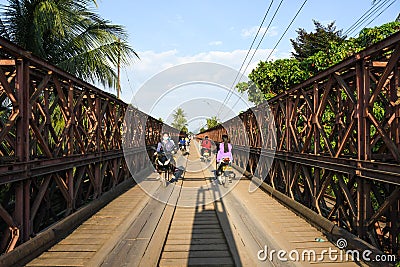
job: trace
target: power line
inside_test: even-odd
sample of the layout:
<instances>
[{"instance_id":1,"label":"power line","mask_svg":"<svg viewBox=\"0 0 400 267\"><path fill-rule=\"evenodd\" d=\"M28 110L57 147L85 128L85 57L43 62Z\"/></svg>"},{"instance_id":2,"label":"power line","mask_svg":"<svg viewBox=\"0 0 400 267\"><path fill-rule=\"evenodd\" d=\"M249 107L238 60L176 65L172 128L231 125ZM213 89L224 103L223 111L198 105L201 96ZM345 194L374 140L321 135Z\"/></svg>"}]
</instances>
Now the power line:
<instances>
[{"instance_id":1,"label":"power line","mask_svg":"<svg viewBox=\"0 0 400 267\"><path fill-rule=\"evenodd\" d=\"M275 50L277 46L278 46L280 42L283 38L286 33L293 23L295 19L296 19L298 15L301 11L308 0L305 0L301 6L298 10L297 12L290 23L286 28L284 32L281 36L280 38L274 47L271 51L266 60L267 61Z\"/></svg>"},{"instance_id":2,"label":"power line","mask_svg":"<svg viewBox=\"0 0 400 267\"><path fill-rule=\"evenodd\" d=\"M286 28L285 30L278 41L275 45L273 49L271 51L266 60L267 62L268 60L280 42L283 38L286 33L293 23L301 11L308 0L305 0L298 10L293 18L289 24ZM237 105L240 99L240 97L234 104L231 108L232 109Z\"/></svg>"},{"instance_id":3,"label":"power line","mask_svg":"<svg viewBox=\"0 0 400 267\"><path fill-rule=\"evenodd\" d=\"M253 53L253 54L247 65L245 69L242 73L241 78L240 77L239 82L243 76L245 72L249 66L253 58L261 43L267 32L266 30L263 35L258 44L258 45ZM268 30L277 13L278 12L283 1L284 0L281 0L278 7L275 12L267 28L267 30Z\"/></svg>"},{"instance_id":4,"label":"power line","mask_svg":"<svg viewBox=\"0 0 400 267\"><path fill-rule=\"evenodd\" d=\"M132 88L128 73L127 74L127 70L124 66L125 73L128 81L129 87L132 93L133 99L135 103L136 107L138 107L138 104L135 97L135 94Z\"/></svg>"},{"instance_id":5,"label":"power line","mask_svg":"<svg viewBox=\"0 0 400 267\"><path fill-rule=\"evenodd\" d=\"M366 12L363 13L361 17L350 26L348 28L343 34L344 35L346 35L360 23L361 20L371 12L373 12L373 10L378 4L382 4L384 2L391 1L389 0L385 0L383 1L378 1L373 4Z\"/></svg>"},{"instance_id":6,"label":"power line","mask_svg":"<svg viewBox=\"0 0 400 267\"><path fill-rule=\"evenodd\" d=\"M363 23L369 19L377 12L387 3L391 0L385 0L383 1L378 2L374 5L357 20L344 34L345 35L350 35L358 29Z\"/></svg>"},{"instance_id":7,"label":"power line","mask_svg":"<svg viewBox=\"0 0 400 267\"><path fill-rule=\"evenodd\" d=\"M383 13L392 5L397 1L395 0L393 1L383 10L376 16L366 25L365 26L359 33L369 25L377 18Z\"/></svg>"},{"instance_id":8,"label":"power line","mask_svg":"<svg viewBox=\"0 0 400 267\"><path fill-rule=\"evenodd\" d=\"M241 69L242 69L253 46L255 42L267 16L274 1L275 0L272 0L265 14L261 23L255 36L247 53L235 78L231 86L231 90L229 91L228 92L217 113L217 117L219 116L219 112L220 113L223 106L227 100L230 95L236 80L240 73Z\"/></svg>"},{"instance_id":9,"label":"power line","mask_svg":"<svg viewBox=\"0 0 400 267\"><path fill-rule=\"evenodd\" d=\"M241 72L241 75L239 79L238 78L238 82L240 82L253 59L258 49L262 42L272 23L282 4L283 0L281 0L270 21L268 25L266 30L265 30L263 35L259 41L259 42L250 59L247 64L245 69ZM232 91L229 91L230 94L227 100L226 99L226 103L228 102L232 95ZM231 86L232 89L236 88L234 86L236 81L236 78ZM240 97L243 96L244 92L242 92ZM237 73L240 74L240 72Z\"/></svg>"}]
</instances>

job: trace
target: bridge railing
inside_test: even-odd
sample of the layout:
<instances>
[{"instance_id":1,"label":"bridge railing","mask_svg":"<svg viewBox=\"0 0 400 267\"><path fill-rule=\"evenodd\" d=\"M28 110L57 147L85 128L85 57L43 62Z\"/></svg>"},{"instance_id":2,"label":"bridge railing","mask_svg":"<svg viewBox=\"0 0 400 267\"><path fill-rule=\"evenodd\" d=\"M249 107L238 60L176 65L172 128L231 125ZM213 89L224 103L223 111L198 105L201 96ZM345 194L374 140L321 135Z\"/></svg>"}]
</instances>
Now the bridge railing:
<instances>
[{"instance_id":1,"label":"bridge railing","mask_svg":"<svg viewBox=\"0 0 400 267\"><path fill-rule=\"evenodd\" d=\"M0 217L0 253L10 251L16 246L26 241L38 232L72 213L77 209L90 201L99 197L131 176L127 167L122 149L122 137L127 131L124 127L124 117L128 105L115 97L59 69L0 37ZM155 144L159 138L163 123L131 107L135 120L136 129L129 136L131 158L139 169L146 164L147 152L140 143Z\"/></svg>"},{"instance_id":2,"label":"bridge railing","mask_svg":"<svg viewBox=\"0 0 400 267\"><path fill-rule=\"evenodd\" d=\"M261 135L272 134L269 128L257 122L269 120L256 120L257 116L265 116L265 103L243 113L239 116L199 135L201 137L207 135L212 139L221 141L221 135L227 133L236 149L235 158L236 163L256 175L265 177L265 182L280 191L385 252L399 254L400 233L400 78L400 32L366 49L277 96L268 101L276 126L274 138L265 140L275 140L276 147L262 141ZM260 170L255 168L260 160L276 156L268 175L261 175ZM245 156L250 150L250 157Z\"/></svg>"}]
</instances>

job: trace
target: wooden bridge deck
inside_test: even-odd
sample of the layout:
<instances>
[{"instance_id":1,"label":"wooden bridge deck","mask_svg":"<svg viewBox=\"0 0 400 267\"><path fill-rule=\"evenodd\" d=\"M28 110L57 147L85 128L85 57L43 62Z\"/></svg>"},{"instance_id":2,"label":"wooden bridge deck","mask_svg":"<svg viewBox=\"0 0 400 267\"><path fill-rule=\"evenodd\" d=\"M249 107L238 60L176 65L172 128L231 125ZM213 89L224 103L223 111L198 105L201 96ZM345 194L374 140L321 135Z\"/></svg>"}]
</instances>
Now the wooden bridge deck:
<instances>
[{"instance_id":1,"label":"wooden bridge deck","mask_svg":"<svg viewBox=\"0 0 400 267\"><path fill-rule=\"evenodd\" d=\"M319 231L260 189L252 193L248 192L249 181L245 179L235 181L226 188L218 185L213 178L214 165L208 166L198 160L199 156L197 146L192 143L186 162L186 171L182 180L166 187L159 185L150 193L158 198L167 200L167 204L149 196L137 185L113 201L84 223L66 238L32 261L26 266L186 266L190 265L221 266L323 266L357 266L354 262L331 261L327 256L321 262L300 262L280 261L275 257L273 262L257 260L257 252L267 246L269 251L281 249L287 251L297 249L301 255L303 250L315 250L318 257L324 249L335 248L331 242L315 242L316 237L327 240ZM156 179L158 174L154 173L147 178Z\"/></svg>"}]
</instances>

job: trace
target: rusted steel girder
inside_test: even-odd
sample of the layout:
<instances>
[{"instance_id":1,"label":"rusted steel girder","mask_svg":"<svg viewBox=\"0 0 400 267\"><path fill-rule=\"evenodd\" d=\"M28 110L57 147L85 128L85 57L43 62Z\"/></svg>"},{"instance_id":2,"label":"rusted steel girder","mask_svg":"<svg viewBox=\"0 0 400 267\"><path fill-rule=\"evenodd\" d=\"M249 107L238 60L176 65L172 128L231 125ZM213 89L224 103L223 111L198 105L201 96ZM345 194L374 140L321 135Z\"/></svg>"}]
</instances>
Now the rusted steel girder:
<instances>
[{"instance_id":1,"label":"rusted steel girder","mask_svg":"<svg viewBox=\"0 0 400 267\"><path fill-rule=\"evenodd\" d=\"M26 51L0 37L0 217L0 253L11 251L16 246L22 243L48 226L67 216L89 201L97 198L131 176L124 159L122 137L124 133L124 118L128 105L111 94L105 92L32 55ZM130 132L129 141L132 145L127 153L139 168L146 168L147 146L159 140L162 127L168 127L138 110L134 110L136 118L135 123L135 132Z\"/></svg>"},{"instance_id":2,"label":"rusted steel girder","mask_svg":"<svg viewBox=\"0 0 400 267\"><path fill-rule=\"evenodd\" d=\"M264 135L266 130L265 125L257 125L255 118L265 107L265 103L230 120L197 136L201 138L207 135L219 142L221 133L228 133L237 152L234 156L236 163L256 175L255 167L261 159L276 156L268 175L263 177L268 184L375 246L388 253L400 255L400 83L400 33L396 33L384 40L368 48L275 97L268 102L276 124L276 154L272 149L268 153L268 143L261 143L254 133L255 126ZM245 156L250 146L250 157Z\"/></svg>"}]
</instances>

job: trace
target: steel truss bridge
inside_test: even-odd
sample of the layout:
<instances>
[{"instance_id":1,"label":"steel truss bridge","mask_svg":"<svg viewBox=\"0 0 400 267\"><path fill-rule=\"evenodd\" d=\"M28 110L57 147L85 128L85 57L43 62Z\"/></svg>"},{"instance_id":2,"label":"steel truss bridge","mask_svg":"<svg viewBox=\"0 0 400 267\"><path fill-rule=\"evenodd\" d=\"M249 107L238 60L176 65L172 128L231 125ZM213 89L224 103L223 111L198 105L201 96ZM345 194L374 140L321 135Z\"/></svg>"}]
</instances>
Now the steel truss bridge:
<instances>
[{"instance_id":1,"label":"steel truss bridge","mask_svg":"<svg viewBox=\"0 0 400 267\"><path fill-rule=\"evenodd\" d=\"M243 170L248 178L263 178L262 188L266 199L272 198L316 228L333 243L340 237L346 237L349 249L365 249L400 256L400 32L349 58L262 104L242 113L219 126L197 135L198 140L207 135L213 140L220 141L223 134L227 133L234 148L234 162L238 170ZM42 60L0 37L0 252L0 265L26 264L61 240L108 203L134 186L132 176L148 173L130 173L123 151L123 135L130 141L127 157L139 169L148 170L147 159L152 152L150 148L158 142L162 131L177 132L173 128L140 111L118 99ZM137 128L128 130L124 124L124 117L128 109L131 113ZM238 265L238 254L230 246L231 264ZM163 255L168 239L160 240ZM189 183L197 178L189 176L180 183ZM272 117L277 131L267 123ZM172 227L165 229L167 236L171 235ZM229 244L230 237L225 234L223 239ZM162 265L161 256L157 256L157 264ZM219 226L225 219L218 218ZM171 219L178 214L175 209ZM208 179L205 173L200 179ZM167 224L173 225L173 218Z\"/></svg>"}]
</instances>

